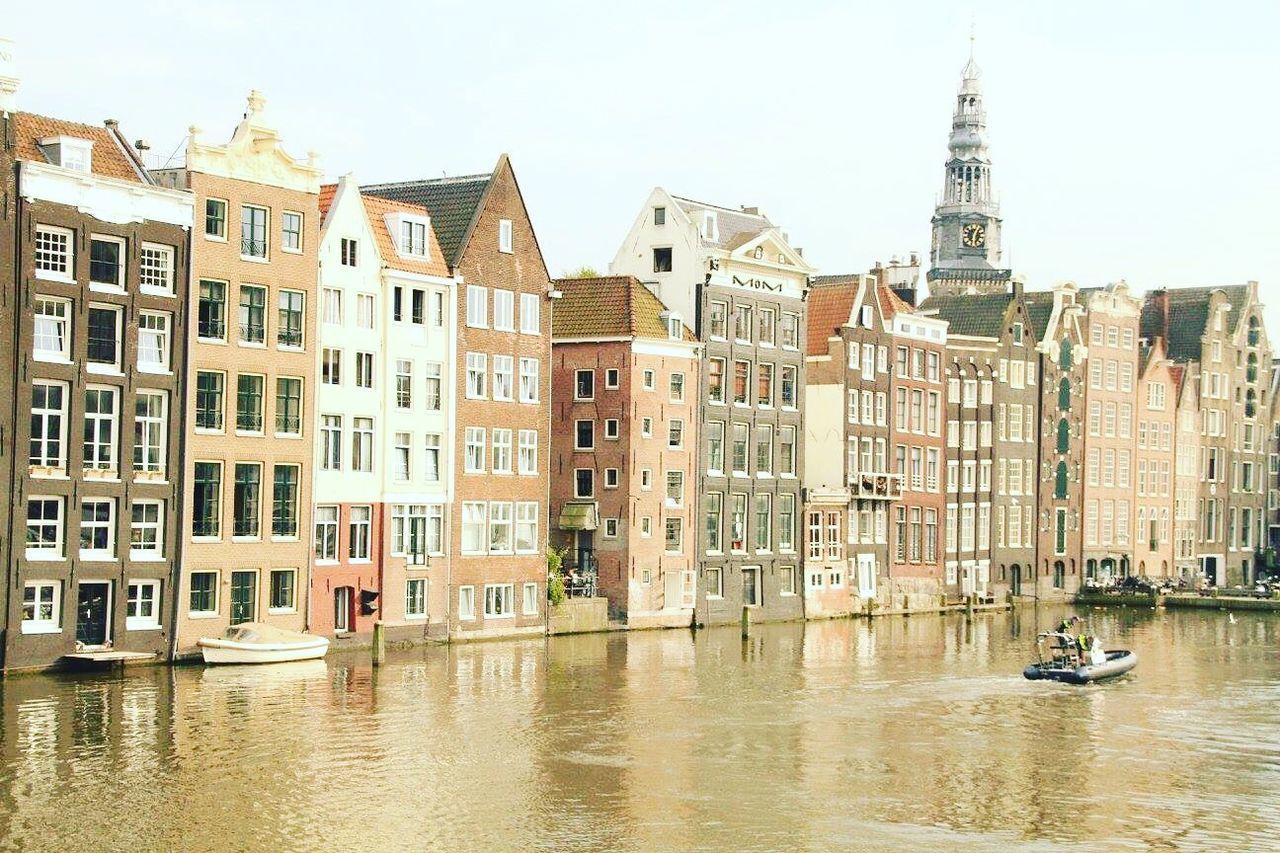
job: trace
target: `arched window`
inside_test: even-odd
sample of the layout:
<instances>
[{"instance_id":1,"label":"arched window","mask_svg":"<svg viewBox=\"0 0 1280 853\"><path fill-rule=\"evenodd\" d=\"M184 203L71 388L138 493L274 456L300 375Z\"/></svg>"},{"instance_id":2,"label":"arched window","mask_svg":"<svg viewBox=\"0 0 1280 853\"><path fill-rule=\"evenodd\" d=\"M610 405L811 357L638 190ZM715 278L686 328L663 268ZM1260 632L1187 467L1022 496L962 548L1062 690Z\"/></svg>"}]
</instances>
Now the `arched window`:
<instances>
[{"instance_id":1,"label":"arched window","mask_svg":"<svg viewBox=\"0 0 1280 853\"><path fill-rule=\"evenodd\" d=\"M1064 377L1060 380L1058 398L1058 408L1063 411L1069 411L1071 404L1071 391L1070 380Z\"/></svg>"},{"instance_id":2,"label":"arched window","mask_svg":"<svg viewBox=\"0 0 1280 853\"><path fill-rule=\"evenodd\" d=\"M1057 466L1055 481L1055 498L1064 500L1067 496L1067 466L1064 461L1060 461Z\"/></svg>"},{"instance_id":3,"label":"arched window","mask_svg":"<svg viewBox=\"0 0 1280 853\"><path fill-rule=\"evenodd\" d=\"M1259 341L1259 328L1260 324L1257 316L1253 315L1249 319L1247 338L1248 345L1251 347L1257 346Z\"/></svg>"},{"instance_id":4,"label":"arched window","mask_svg":"<svg viewBox=\"0 0 1280 853\"><path fill-rule=\"evenodd\" d=\"M1062 370L1071 370L1073 366L1073 354L1071 341L1064 337L1061 343L1059 365Z\"/></svg>"},{"instance_id":5,"label":"arched window","mask_svg":"<svg viewBox=\"0 0 1280 853\"><path fill-rule=\"evenodd\" d=\"M1064 417L1059 419L1057 430L1057 453L1067 453L1069 449L1070 433L1070 427L1067 419Z\"/></svg>"},{"instance_id":6,"label":"arched window","mask_svg":"<svg viewBox=\"0 0 1280 853\"><path fill-rule=\"evenodd\" d=\"M1253 383L1257 381L1258 371L1258 362L1257 355L1251 352L1248 356L1246 374L1246 382Z\"/></svg>"}]
</instances>

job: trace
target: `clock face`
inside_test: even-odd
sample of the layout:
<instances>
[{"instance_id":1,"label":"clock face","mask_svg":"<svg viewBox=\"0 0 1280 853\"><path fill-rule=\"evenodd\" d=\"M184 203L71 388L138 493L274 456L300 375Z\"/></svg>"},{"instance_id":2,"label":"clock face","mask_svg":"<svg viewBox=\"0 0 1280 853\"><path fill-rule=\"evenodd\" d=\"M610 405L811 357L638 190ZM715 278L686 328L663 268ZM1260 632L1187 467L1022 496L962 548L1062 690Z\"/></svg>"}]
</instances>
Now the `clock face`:
<instances>
[{"instance_id":1,"label":"clock face","mask_svg":"<svg viewBox=\"0 0 1280 853\"><path fill-rule=\"evenodd\" d=\"M978 223L969 223L962 228L962 241L965 246L970 247L980 247L985 245L985 227Z\"/></svg>"}]
</instances>

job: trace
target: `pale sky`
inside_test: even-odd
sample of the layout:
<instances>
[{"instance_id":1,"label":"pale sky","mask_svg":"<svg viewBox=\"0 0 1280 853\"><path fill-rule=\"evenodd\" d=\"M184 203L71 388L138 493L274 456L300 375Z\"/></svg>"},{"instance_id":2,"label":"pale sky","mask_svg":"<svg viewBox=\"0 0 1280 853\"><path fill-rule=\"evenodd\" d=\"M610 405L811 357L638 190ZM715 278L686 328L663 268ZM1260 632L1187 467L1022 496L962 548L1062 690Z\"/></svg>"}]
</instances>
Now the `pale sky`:
<instances>
[{"instance_id":1,"label":"pale sky","mask_svg":"<svg viewBox=\"0 0 1280 853\"><path fill-rule=\"evenodd\" d=\"M759 205L822 272L851 272L929 246L929 221L942 178L952 103L976 20L976 58L983 71L996 188L1002 201L1006 262L1036 290L1068 278L1090 286L1124 278L1136 288L1260 281L1273 335L1280 332L1280 97L1280 2L1070 2L688 2L321 2L91 3L71 0L55 16L37 4L13 4L0 19L0 33L16 39L23 80L19 109L89 122L118 117L125 133L165 153L179 146L191 123L214 139L229 137L251 87L265 92L270 116L295 156L315 149L331 178L352 171L363 183L488 171L503 150L511 155L552 275L589 264L603 273L652 186L720 205Z\"/></svg>"}]
</instances>

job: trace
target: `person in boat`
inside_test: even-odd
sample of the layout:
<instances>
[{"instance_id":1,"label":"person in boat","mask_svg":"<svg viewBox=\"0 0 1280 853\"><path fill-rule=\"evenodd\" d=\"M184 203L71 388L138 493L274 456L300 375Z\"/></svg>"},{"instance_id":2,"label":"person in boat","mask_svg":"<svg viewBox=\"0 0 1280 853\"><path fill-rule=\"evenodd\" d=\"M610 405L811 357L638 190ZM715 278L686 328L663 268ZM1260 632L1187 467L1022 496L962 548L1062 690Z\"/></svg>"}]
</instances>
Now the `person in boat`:
<instances>
[{"instance_id":1,"label":"person in boat","mask_svg":"<svg viewBox=\"0 0 1280 853\"><path fill-rule=\"evenodd\" d=\"M1056 629L1056 632L1064 637L1063 642L1063 653L1069 655L1077 655L1083 662L1085 637L1082 630L1077 636L1076 631L1083 621L1077 614L1063 619Z\"/></svg>"}]
</instances>

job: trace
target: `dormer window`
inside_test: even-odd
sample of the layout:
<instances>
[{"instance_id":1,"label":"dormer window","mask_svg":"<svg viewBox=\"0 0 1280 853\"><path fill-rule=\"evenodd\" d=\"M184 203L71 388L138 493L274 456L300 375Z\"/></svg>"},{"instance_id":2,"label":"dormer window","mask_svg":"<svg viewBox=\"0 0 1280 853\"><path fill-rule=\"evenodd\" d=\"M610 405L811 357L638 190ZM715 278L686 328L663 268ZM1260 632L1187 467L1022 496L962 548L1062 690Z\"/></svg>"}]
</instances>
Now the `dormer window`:
<instances>
[{"instance_id":1,"label":"dormer window","mask_svg":"<svg viewBox=\"0 0 1280 853\"><path fill-rule=\"evenodd\" d=\"M91 171L92 155L92 141L62 135L40 139L39 144L48 161L54 165L79 172L87 173Z\"/></svg>"},{"instance_id":2,"label":"dormer window","mask_svg":"<svg viewBox=\"0 0 1280 853\"><path fill-rule=\"evenodd\" d=\"M399 252L403 255L425 258L429 255L428 240L428 225L427 220L402 218L400 225L400 239Z\"/></svg>"},{"instance_id":3,"label":"dormer window","mask_svg":"<svg viewBox=\"0 0 1280 853\"><path fill-rule=\"evenodd\" d=\"M667 311L663 311L660 316L666 326L669 339L674 340L682 340L682 322L680 316L674 313Z\"/></svg>"},{"instance_id":4,"label":"dormer window","mask_svg":"<svg viewBox=\"0 0 1280 853\"><path fill-rule=\"evenodd\" d=\"M716 213L712 211L704 211L702 233L702 238L710 242L718 242L718 223Z\"/></svg>"}]
</instances>

